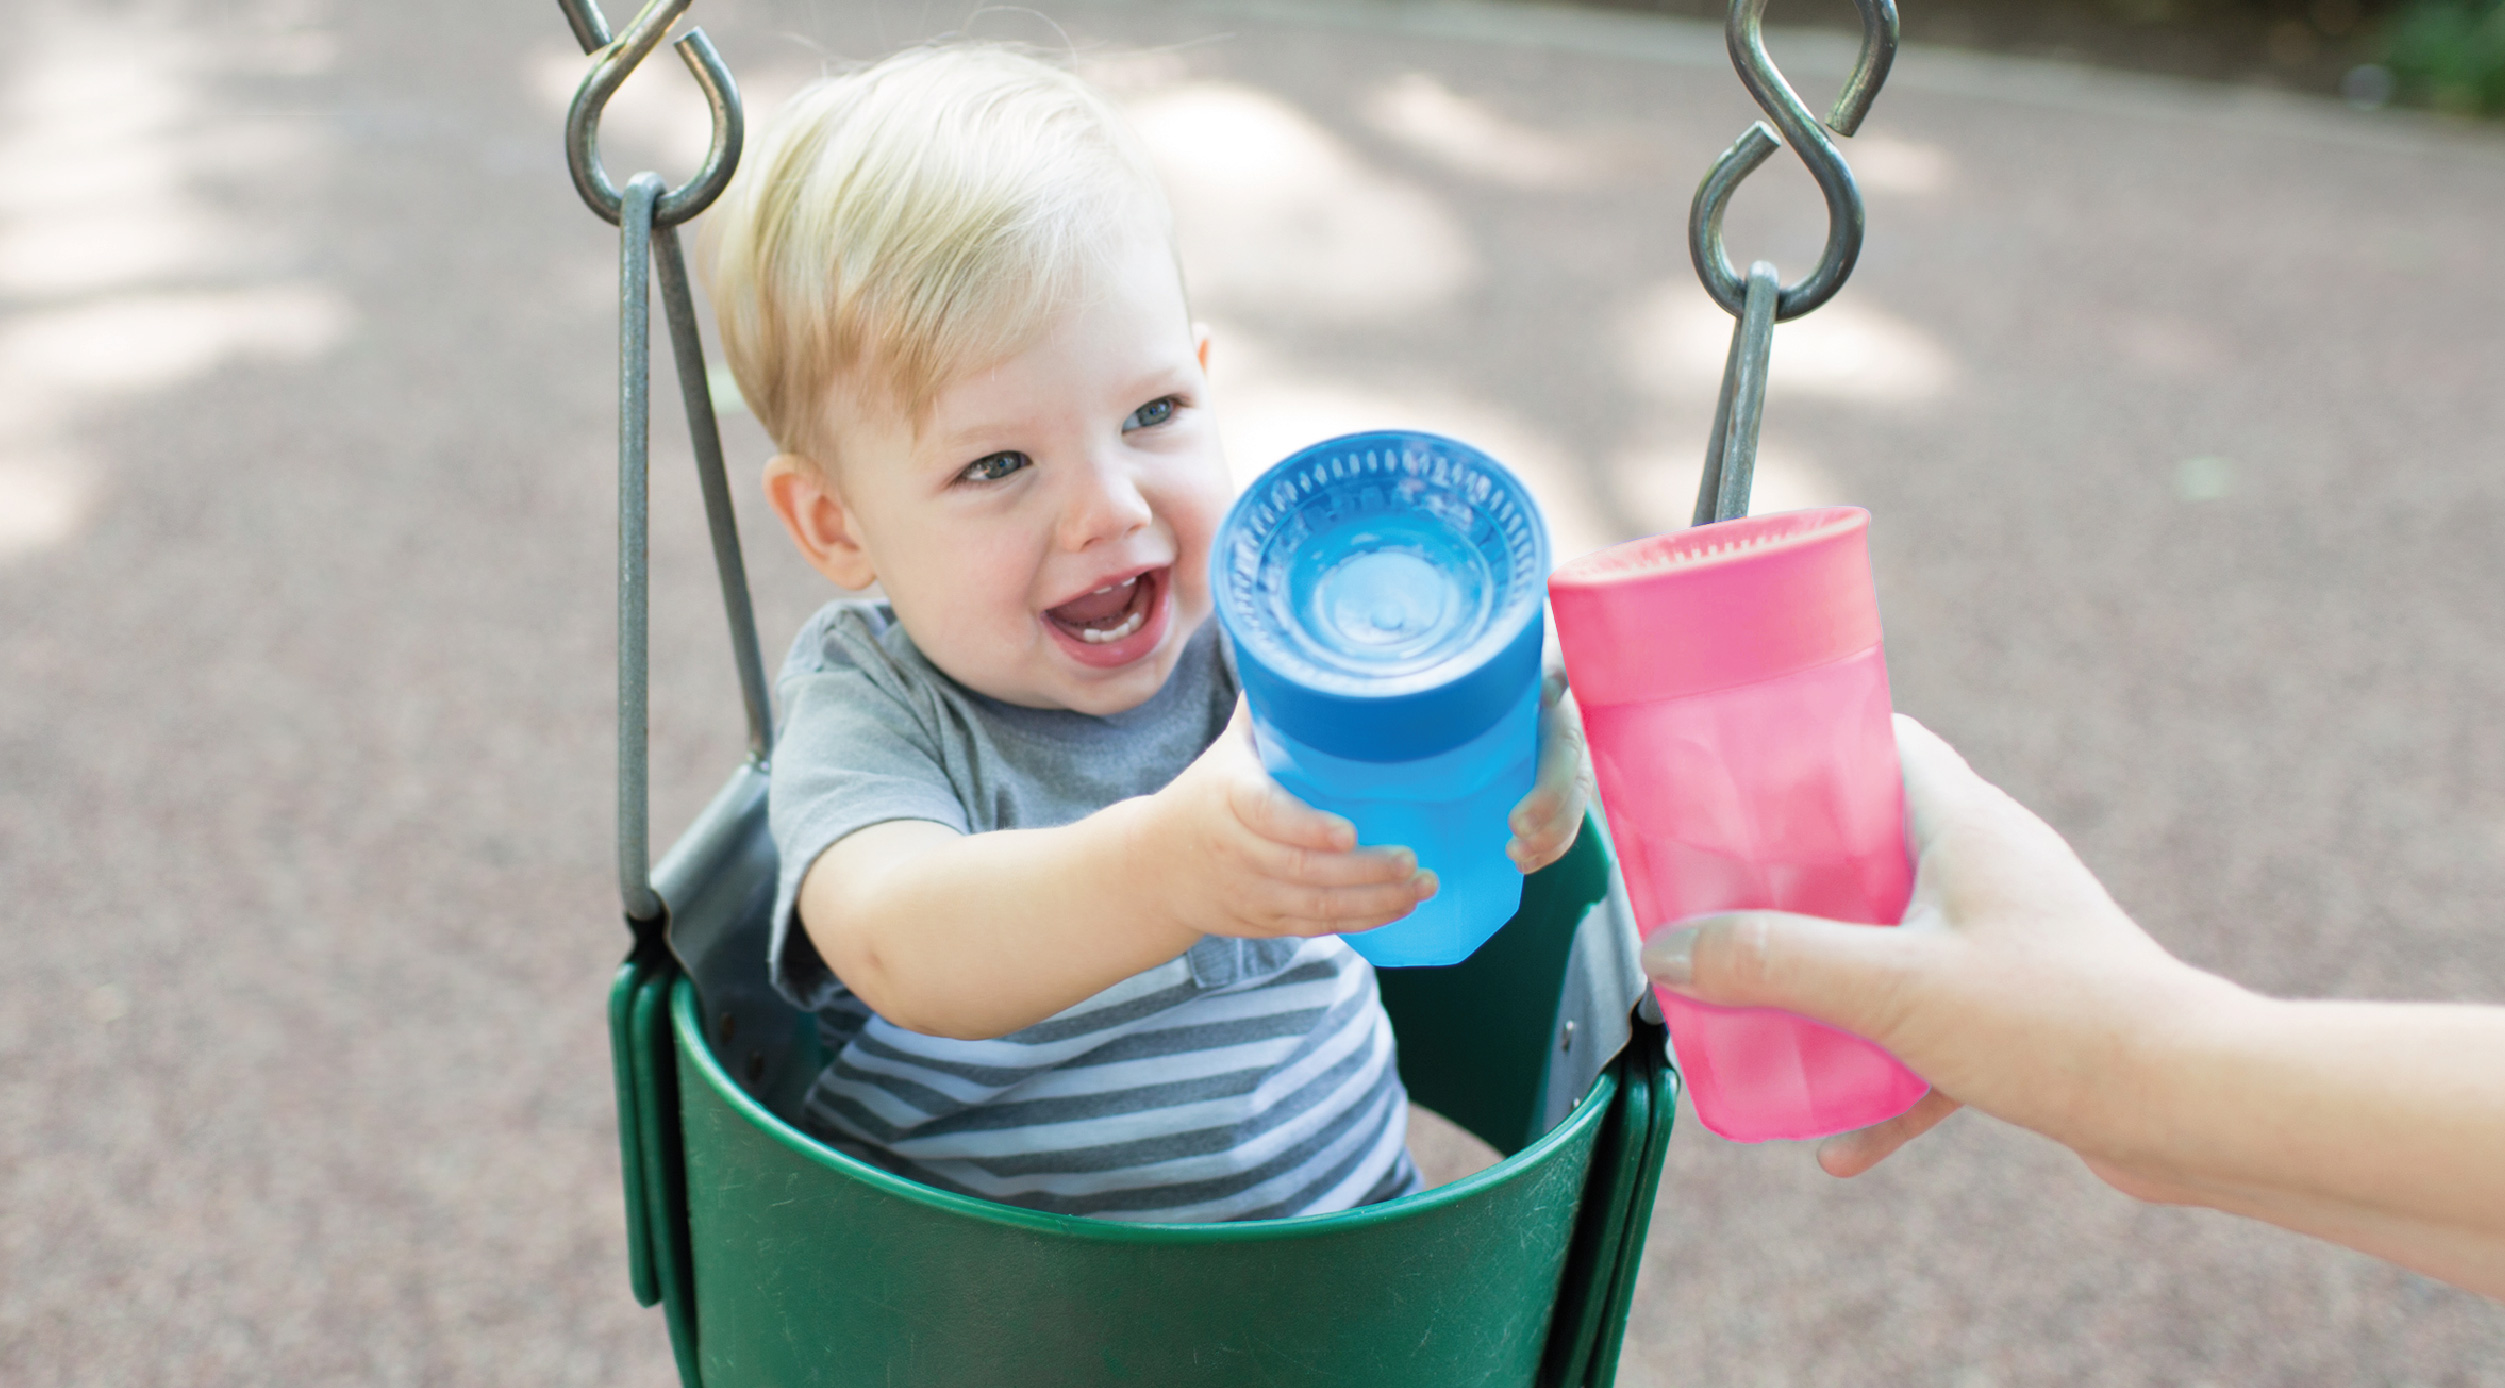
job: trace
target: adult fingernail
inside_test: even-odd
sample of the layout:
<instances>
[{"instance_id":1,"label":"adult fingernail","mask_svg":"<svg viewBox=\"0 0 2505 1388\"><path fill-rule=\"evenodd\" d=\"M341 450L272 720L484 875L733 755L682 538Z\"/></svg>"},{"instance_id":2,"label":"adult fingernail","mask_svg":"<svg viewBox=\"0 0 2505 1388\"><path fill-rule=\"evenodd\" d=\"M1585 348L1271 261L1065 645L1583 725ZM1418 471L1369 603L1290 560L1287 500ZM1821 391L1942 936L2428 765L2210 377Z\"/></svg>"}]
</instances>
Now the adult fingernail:
<instances>
[{"instance_id":1,"label":"adult fingernail","mask_svg":"<svg viewBox=\"0 0 2505 1388\"><path fill-rule=\"evenodd\" d=\"M1433 897L1439 888L1439 884L1436 874L1431 871L1421 871L1414 880L1421 900Z\"/></svg>"},{"instance_id":2,"label":"adult fingernail","mask_svg":"<svg viewBox=\"0 0 2505 1388\"><path fill-rule=\"evenodd\" d=\"M1641 954L1641 964L1646 974L1656 982L1674 988L1683 988L1692 981L1692 957L1697 931L1693 928L1662 932L1646 943Z\"/></svg>"}]
</instances>

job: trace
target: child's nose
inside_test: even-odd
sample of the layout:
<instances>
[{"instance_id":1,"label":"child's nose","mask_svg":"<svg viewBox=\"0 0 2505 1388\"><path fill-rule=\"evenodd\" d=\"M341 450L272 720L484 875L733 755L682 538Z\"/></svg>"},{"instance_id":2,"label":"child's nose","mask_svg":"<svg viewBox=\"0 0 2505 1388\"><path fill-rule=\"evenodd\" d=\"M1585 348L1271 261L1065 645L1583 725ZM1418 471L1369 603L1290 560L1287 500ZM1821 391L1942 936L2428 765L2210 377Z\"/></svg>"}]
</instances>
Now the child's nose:
<instances>
[{"instance_id":1,"label":"child's nose","mask_svg":"<svg viewBox=\"0 0 2505 1388\"><path fill-rule=\"evenodd\" d=\"M1097 461L1084 469L1075 492L1064 512L1063 544L1072 551L1119 539L1149 524L1154 514L1131 468L1114 461Z\"/></svg>"}]
</instances>

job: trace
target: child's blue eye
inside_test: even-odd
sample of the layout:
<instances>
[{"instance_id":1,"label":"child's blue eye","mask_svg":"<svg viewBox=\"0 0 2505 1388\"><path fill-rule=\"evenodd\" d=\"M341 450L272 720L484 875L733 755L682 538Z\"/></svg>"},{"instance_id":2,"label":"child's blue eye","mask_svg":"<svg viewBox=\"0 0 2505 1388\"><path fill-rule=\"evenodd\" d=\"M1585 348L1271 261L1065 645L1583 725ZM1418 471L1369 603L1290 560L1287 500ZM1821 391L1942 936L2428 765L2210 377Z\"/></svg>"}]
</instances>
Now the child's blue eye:
<instances>
[{"instance_id":1,"label":"child's blue eye","mask_svg":"<svg viewBox=\"0 0 2505 1388\"><path fill-rule=\"evenodd\" d=\"M1159 425L1172 418L1178 403L1173 396L1159 398L1141 407L1125 420L1123 427L1124 432Z\"/></svg>"},{"instance_id":2,"label":"child's blue eye","mask_svg":"<svg viewBox=\"0 0 2505 1388\"><path fill-rule=\"evenodd\" d=\"M979 459L969 464L959 475L959 480L985 482L1002 480L1030 465L1031 461L1025 454L1015 451L1003 451Z\"/></svg>"}]
</instances>

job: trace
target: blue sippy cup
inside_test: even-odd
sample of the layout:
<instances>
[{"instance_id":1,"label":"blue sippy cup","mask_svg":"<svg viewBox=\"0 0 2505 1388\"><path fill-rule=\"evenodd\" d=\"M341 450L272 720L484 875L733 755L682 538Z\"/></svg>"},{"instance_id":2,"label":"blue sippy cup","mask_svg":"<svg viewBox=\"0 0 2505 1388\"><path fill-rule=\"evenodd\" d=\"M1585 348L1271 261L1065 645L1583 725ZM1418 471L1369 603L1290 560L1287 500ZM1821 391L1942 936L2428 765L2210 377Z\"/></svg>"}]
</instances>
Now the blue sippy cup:
<instances>
[{"instance_id":1,"label":"blue sippy cup","mask_svg":"<svg viewBox=\"0 0 2505 1388\"><path fill-rule=\"evenodd\" d=\"M1451 439L1421 432L1383 431L1347 435L1302 449L1265 473L1229 510L1212 549L1211 591L1247 697L1262 763L1282 786L1313 806L1349 818L1362 845L1406 845L1439 880L1439 893L1399 922L1344 938L1376 966L1448 965L1465 959L1518 911L1523 879L1506 855L1509 813L1535 782L1547 539L1528 491L1488 455Z\"/></svg>"}]
</instances>

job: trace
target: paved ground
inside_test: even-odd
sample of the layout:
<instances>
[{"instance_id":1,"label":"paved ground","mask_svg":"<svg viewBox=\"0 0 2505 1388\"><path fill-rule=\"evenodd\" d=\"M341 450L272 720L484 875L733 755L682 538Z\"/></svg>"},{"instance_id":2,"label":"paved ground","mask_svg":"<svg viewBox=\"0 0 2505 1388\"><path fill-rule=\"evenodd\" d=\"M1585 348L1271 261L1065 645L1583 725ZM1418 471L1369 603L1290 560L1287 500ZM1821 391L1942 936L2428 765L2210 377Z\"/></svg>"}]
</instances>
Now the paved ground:
<instances>
[{"instance_id":1,"label":"paved ground","mask_svg":"<svg viewBox=\"0 0 2505 1388\"><path fill-rule=\"evenodd\" d=\"M612 243L564 184L556 122L579 67L552 6L24 2L0 78L0 1152L0 1382L15 1385L667 1383L662 1327L626 1296L599 998L622 941L609 888ZM2505 136L2298 100L1913 50L1851 153L1871 194L1871 248L1839 302L1780 336L1760 508L1833 497L1870 505L1899 700L2063 829L2149 927L2186 956L2268 990L2505 1000L2505 467ZM1044 4L1169 159L1241 466L1338 426L1428 423L1480 440L1534 476L1567 554L1683 516L1724 332L1685 268L1680 232L1693 179L1751 116L1708 31L1617 16L1484 9ZM2032 1138L1966 1118L1862 1182L1828 1182L1798 1149L1735 1149L1690 1126L1673 1145L1624 1384L2505 1384L2505 1310L2360 1258L2217 1217L2133 1207ZM659 819L680 823L734 756L737 720L682 463L665 450L659 486ZM971 5L700 2L759 110L819 66L944 29ZM1780 164L1732 217L1733 244L1798 272L1823 232L1805 177ZM666 70L613 121L612 163L686 168L692 113ZM752 514L749 537L773 640L819 597ZM1814 101L1835 79L1832 44L1777 46ZM985 13L979 32L1051 41L1056 31L1028 11ZM734 419L741 469L763 455Z\"/></svg>"}]
</instances>

